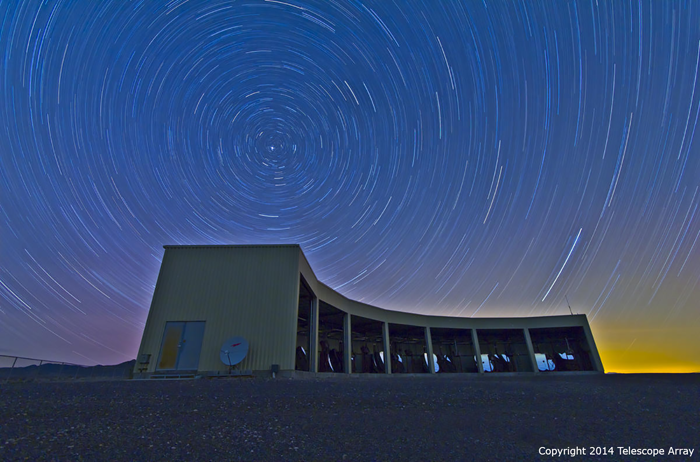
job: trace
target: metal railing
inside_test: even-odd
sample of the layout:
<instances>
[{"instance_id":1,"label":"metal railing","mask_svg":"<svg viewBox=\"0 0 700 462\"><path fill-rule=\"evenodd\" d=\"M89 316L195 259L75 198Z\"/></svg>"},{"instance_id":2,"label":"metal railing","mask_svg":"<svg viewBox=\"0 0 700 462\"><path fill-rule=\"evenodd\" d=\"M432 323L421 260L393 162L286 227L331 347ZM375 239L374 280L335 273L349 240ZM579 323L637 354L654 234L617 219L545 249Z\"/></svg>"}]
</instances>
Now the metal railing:
<instances>
[{"instance_id":1,"label":"metal railing","mask_svg":"<svg viewBox=\"0 0 700 462\"><path fill-rule=\"evenodd\" d=\"M65 366L72 366L76 369L83 366L77 364L65 362L40 359L17 356L5 355L0 355L0 377L5 379L5 383L14 377L19 380L24 379L36 378L42 376L48 376L60 378ZM54 373L46 374L47 369L41 370L41 366L45 364L52 364L58 366L58 371L50 370ZM32 366L37 366L32 370L25 369Z\"/></svg>"},{"instance_id":2,"label":"metal railing","mask_svg":"<svg viewBox=\"0 0 700 462\"><path fill-rule=\"evenodd\" d=\"M52 380L91 379L127 378L130 372L131 367L118 365L112 366L88 366L67 362L8 355L0 355L0 380L4 379L5 384L11 380L20 381L24 380L47 379Z\"/></svg>"}]
</instances>

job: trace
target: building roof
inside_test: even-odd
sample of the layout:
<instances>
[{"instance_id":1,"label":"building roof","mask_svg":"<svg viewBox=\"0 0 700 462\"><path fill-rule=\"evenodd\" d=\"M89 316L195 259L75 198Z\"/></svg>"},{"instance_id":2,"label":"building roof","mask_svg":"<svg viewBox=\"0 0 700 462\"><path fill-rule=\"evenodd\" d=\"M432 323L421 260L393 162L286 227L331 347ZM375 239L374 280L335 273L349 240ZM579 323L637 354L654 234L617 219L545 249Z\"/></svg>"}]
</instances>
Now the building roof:
<instances>
[{"instance_id":1,"label":"building roof","mask_svg":"<svg viewBox=\"0 0 700 462\"><path fill-rule=\"evenodd\" d=\"M166 249L176 249L199 248L251 248L266 247L271 248L276 247L301 248L300 244L245 244L241 245L233 244L214 244L208 245L164 245L163 248Z\"/></svg>"}]
</instances>

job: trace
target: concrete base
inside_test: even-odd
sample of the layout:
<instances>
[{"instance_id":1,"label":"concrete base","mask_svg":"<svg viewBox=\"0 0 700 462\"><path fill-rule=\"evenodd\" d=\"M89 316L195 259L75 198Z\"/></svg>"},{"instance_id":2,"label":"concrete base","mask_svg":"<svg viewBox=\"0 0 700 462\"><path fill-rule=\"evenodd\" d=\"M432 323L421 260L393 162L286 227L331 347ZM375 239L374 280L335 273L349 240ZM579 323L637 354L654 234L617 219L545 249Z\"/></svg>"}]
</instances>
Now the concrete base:
<instances>
[{"instance_id":1,"label":"concrete base","mask_svg":"<svg viewBox=\"0 0 700 462\"><path fill-rule=\"evenodd\" d=\"M526 372L510 372L486 373L480 374L475 372L469 373L402 373L398 374L374 373L354 373L350 374L344 373L314 372L291 370L281 370L276 374L276 378L285 379L331 379L344 380L394 378L410 378L415 379L435 377L446 379L453 377L463 378L525 376L541 376L552 377L574 375L596 375L604 373L597 371L552 371ZM272 378L272 373L268 370L241 370L229 373L221 371L199 371L195 373L178 374L148 373L135 374L132 380L186 380L206 378L259 378L263 379Z\"/></svg>"}]
</instances>

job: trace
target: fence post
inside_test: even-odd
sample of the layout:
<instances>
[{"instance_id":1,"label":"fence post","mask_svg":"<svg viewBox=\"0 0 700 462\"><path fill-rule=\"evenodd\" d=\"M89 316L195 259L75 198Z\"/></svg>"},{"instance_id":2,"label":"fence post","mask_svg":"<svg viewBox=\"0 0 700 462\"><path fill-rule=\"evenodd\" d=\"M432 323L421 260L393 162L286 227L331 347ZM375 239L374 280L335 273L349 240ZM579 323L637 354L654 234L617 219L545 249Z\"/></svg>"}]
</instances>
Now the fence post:
<instances>
[{"instance_id":1,"label":"fence post","mask_svg":"<svg viewBox=\"0 0 700 462\"><path fill-rule=\"evenodd\" d=\"M18 357L14 357L14 360L12 365L9 371L6 379L6 383L8 383L13 371L15 366L18 359Z\"/></svg>"}]
</instances>

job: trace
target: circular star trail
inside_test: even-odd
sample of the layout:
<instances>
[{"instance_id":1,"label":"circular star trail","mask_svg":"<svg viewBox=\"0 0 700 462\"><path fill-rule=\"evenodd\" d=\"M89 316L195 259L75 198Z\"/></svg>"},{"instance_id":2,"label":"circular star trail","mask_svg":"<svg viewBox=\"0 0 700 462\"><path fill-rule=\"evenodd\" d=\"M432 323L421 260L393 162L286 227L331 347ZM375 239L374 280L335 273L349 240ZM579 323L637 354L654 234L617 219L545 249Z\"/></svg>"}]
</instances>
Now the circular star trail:
<instances>
[{"instance_id":1,"label":"circular star trail","mask_svg":"<svg viewBox=\"0 0 700 462\"><path fill-rule=\"evenodd\" d=\"M320 279L349 297L389 309L455 316L521 316L567 314L566 296L575 312L588 314L608 370L696 370L700 263L700 143L696 134L700 109L700 9L695 2L503 2L209 1L0 2L0 127L2 242L0 248L0 352L86 363L123 361L135 357L165 244L300 243Z\"/></svg>"}]
</instances>

